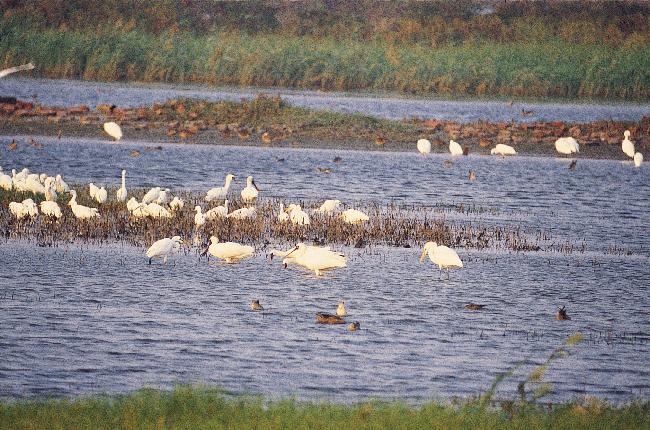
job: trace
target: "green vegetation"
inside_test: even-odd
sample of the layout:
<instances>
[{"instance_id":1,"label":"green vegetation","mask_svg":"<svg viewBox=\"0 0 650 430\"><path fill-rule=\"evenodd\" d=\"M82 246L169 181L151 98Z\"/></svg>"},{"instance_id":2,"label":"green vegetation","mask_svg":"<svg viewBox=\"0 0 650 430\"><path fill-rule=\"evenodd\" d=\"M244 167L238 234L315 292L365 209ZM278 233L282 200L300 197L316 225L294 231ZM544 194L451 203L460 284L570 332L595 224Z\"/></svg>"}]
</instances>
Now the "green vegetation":
<instances>
[{"instance_id":1,"label":"green vegetation","mask_svg":"<svg viewBox=\"0 0 650 430\"><path fill-rule=\"evenodd\" d=\"M302 8L293 2L161 2L153 9L141 0L66 2L51 0L5 1L0 22L0 66L34 60L38 69L33 75L101 80L130 80L164 82L194 82L215 85L292 87L331 90L383 90L426 95L531 96L650 99L650 6L638 2L597 2L587 5L577 2L499 2L494 6L467 0L451 8L444 2L335 2L303 1Z\"/></svg>"}]
</instances>

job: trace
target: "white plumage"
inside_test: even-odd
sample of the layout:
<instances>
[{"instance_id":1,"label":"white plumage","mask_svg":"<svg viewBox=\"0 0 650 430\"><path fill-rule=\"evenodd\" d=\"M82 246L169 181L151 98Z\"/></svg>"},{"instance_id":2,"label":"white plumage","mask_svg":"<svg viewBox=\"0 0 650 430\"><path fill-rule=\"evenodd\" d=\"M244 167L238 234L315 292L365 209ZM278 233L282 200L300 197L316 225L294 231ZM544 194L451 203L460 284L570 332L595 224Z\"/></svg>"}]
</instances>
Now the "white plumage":
<instances>
[{"instance_id":1,"label":"white plumage","mask_svg":"<svg viewBox=\"0 0 650 430\"><path fill-rule=\"evenodd\" d=\"M70 193L73 196L68 204L71 208L74 215L77 219L88 219L96 217L100 217L97 209L84 206L77 203L76 200L77 195L75 190L71 190Z\"/></svg>"},{"instance_id":2,"label":"white plumage","mask_svg":"<svg viewBox=\"0 0 650 430\"><path fill-rule=\"evenodd\" d=\"M122 170L121 173L121 187L117 190L116 194L116 198L118 202L122 202L126 201L127 197L127 190L125 184L125 180L126 170Z\"/></svg>"},{"instance_id":3,"label":"white plumage","mask_svg":"<svg viewBox=\"0 0 650 430\"><path fill-rule=\"evenodd\" d=\"M91 199L95 200L97 191L99 190L99 186L98 188L93 182L89 183L89 195Z\"/></svg>"},{"instance_id":4,"label":"white plumage","mask_svg":"<svg viewBox=\"0 0 650 430\"><path fill-rule=\"evenodd\" d=\"M246 208L241 208L234 211L229 214L228 215L229 218L237 219L238 220L242 220L255 217L256 216L256 212L255 208L248 208L244 207Z\"/></svg>"},{"instance_id":5,"label":"white plumage","mask_svg":"<svg viewBox=\"0 0 650 430\"><path fill-rule=\"evenodd\" d=\"M200 227L204 225L206 221L205 217L200 206L196 205L195 208L195 213L196 211L194 218L195 225L196 227Z\"/></svg>"},{"instance_id":6,"label":"white plumage","mask_svg":"<svg viewBox=\"0 0 650 430\"><path fill-rule=\"evenodd\" d=\"M633 158L635 157L635 147L633 142L629 140L630 135L630 131L629 130L625 130L624 135L624 139L622 142L622 149L625 154L630 157Z\"/></svg>"},{"instance_id":7,"label":"white plumage","mask_svg":"<svg viewBox=\"0 0 650 430\"><path fill-rule=\"evenodd\" d=\"M579 153L579 145L575 138L571 137L564 137L557 139L555 143L555 147L558 153L566 155L569 155L573 153Z\"/></svg>"},{"instance_id":8,"label":"white plumage","mask_svg":"<svg viewBox=\"0 0 650 430\"><path fill-rule=\"evenodd\" d=\"M634 164L636 167L640 167L643 161L643 157L642 153L638 152L636 152L636 153L634 156Z\"/></svg>"},{"instance_id":9,"label":"white plumage","mask_svg":"<svg viewBox=\"0 0 650 430\"><path fill-rule=\"evenodd\" d=\"M170 218L171 214L168 210L157 203L153 202L146 205L145 210L147 216L154 218Z\"/></svg>"},{"instance_id":10,"label":"white plumage","mask_svg":"<svg viewBox=\"0 0 650 430\"><path fill-rule=\"evenodd\" d=\"M369 219L368 215L367 215L361 211L354 209L348 209L342 213L341 216L344 222L351 224L359 224L363 222L368 221Z\"/></svg>"},{"instance_id":11,"label":"white plumage","mask_svg":"<svg viewBox=\"0 0 650 430\"><path fill-rule=\"evenodd\" d=\"M450 140L449 146L449 150L452 155L454 156L463 155L463 149L460 144L459 144L453 140Z\"/></svg>"},{"instance_id":12,"label":"white plumage","mask_svg":"<svg viewBox=\"0 0 650 430\"><path fill-rule=\"evenodd\" d=\"M55 217L57 219L61 218L62 214L61 210L59 206L56 202L52 201L43 201L40 205L41 212L43 215Z\"/></svg>"},{"instance_id":13,"label":"white plumage","mask_svg":"<svg viewBox=\"0 0 650 430\"><path fill-rule=\"evenodd\" d=\"M10 212L18 219L29 216L30 217L34 217L38 215L38 208L32 199L27 199L20 202L10 202L9 205Z\"/></svg>"},{"instance_id":14,"label":"white plumage","mask_svg":"<svg viewBox=\"0 0 650 430\"><path fill-rule=\"evenodd\" d=\"M179 236L175 236L171 238L164 238L159 240L155 242L150 246L146 252L146 255L149 259L149 263L150 265L153 258L163 258L163 262L166 263L169 255L173 250L178 250L183 240Z\"/></svg>"},{"instance_id":15,"label":"white plumage","mask_svg":"<svg viewBox=\"0 0 650 430\"><path fill-rule=\"evenodd\" d=\"M277 218L280 223L285 223L289 221L289 216L285 211L284 205L281 201L279 205L280 206L280 210Z\"/></svg>"},{"instance_id":16,"label":"white plumage","mask_svg":"<svg viewBox=\"0 0 650 430\"><path fill-rule=\"evenodd\" d=\"M96 192L95 195L95 199L98 203L102 204L106 203L107 199L108 196L107 191L104 187L100 187Z\"/></svg>"},{"instance_id":17,"label":"white plumage","mask_svg":"<svg viewBox=\"0 0 650 430\"><path fill-rule=\"evenodd\" d=\"M244 202L252 202L257 198L259 193L259 189L256 185L252 176L247 176L247 185L241 192L241 197Z\"/></svg>"},{"instance_id":18,"label":"white plumage","mask_svg":"<svg viewBox=\"0 0 650 430\"><path fill-rule=\"evenodd\" d=\"M11 190L13 186L13 182L12 177L2 172L0 172L0 188L5 189L3 190L9 191Z\"/></svg>"},{"instance_id":19,"label":"white plumage","mask_svg":"<svg viewBox=\"0 0 650 430\"><path fill-rule=\"evenodd\" d=\"M70 190L66 182L62 179L61 175L57 175L55 178L56 190L58 193L69 192Z\"/></svg>"},{"instance_id":20,"label":"white plumage","mask_svg":"<svg viewBox=\"0 0 650 430\"><path fill-rule=\"evenodd\" d=\"M210 220L218 218L227 217L228 215L228 200L225 200L224 205L220 206L218 206L207 211L204 215L204 216L206 220Z\"/></svg>"},{"instance_id":21,"label":"white plumage","mask_svg":"<svg viewBox=\"0 0 650 430\"><path fill-rule=\"evenodd\" d=\"M25 71L34 69L34 64L30 62L30 63L9 68L1 70L0 71L0 78L3 78L8 75L11 74L21 71Z\"/></svg>"},{"instance_id":22,"label":"white plumage","mask_svg":"<svg viewBox=\"0 0 650 430\"><path fill-rule=\"evenodd\" d=\"M184 206L184 201L178 197L176 196L175 196L169 205L170 209L173 211L181 210Z\"/></svg>"},{"instance_id":23,"label":"white plumage","mask_svg":"<svg viewBox=\"0 0 650 430\"><path fill-rule=\"evenodd\" d=\"M289 264L297 264L313 271L317 276L321 275L323 271L341 267L346 267L346 258L343 254L329 250L329 247L323 248L307 246L303 243L299 243L296 247L289 251L283 260L285 266Z\"/></svg>"},{"instance_id":24,"label":"white plumage","mask_svg":"<svg viewBox=\"0 0 650 430\"><path fill-rule=\"evenodd\" d=\"M225 179L224 187L216 187L209 190L206 195L205 200L209 202L213 200L220 199L224 199L227 197L228 191L232 181L235 179L234 175L228 174Z\"/></svg>"},{"instance_id":25,"label":"white plumage","mask_svg":"<svg viewBox=\"0 0 650 430\"><path fill-rule=\"evenodd\" d=\"M341 204L341 200L327 199L317 210L316 208L315 212L326 214L331 214L337 210Z\"/></svg>"},{"instance_id":26,"label":"white plumage","mask_svg":"<svg viewBox=\"0 0 650 430\"><path fill-rule=\"evenodd\" d=\"M425 139L419 139L416 144L418 151L422 154L427 154L431 152L431 143L429 140Z\"/></svg>"},{"instance_id":27,"label":"white plumage","mask_svg":"<svg viewBox=\"0 0 650 430\"><path fill-rule=\"evenodd\" d=\"M499 155L503 156L510 155L516 155L517 153L515 149L511 146L503 144L498 144L495 146L496 147L491 149L491 155Z\"/></svg>"},{"instance_id":28,"label":"white plumage","mask_svg":"<svg viewBox=\"0 0 650 430\"><path fill-rule=\"evenodd\" d=\"M157 200L161 191L161 187L156 187L152 188L143 196L142 203L148 204Z\"/></svg>"},{"instance_id":29,"label":"white plumage","mask_svg":"<svg viewBox=\"0 0 650 430\"><path fill-rule=\"evenodd\" d=\"M253 246L248 246L233 242L219 242L218 238L214 236L210 237L211 244L208 249L209 253L215 257L224 260L228 263L233 263L250 256L253 254L254 250Z\"/></svg>"},{"instance_id":30,"label":"white plumage","mask_svg":"<svg viewBox=\"0 0 650 430\"><path fill-rule=\"evenodd\" d=\"M463 264L457 253L452 249L445 246L438 246L436 242L427 242L424 246L420 258L420 262L423 262L425 257L427 254L432 262L438 266L440 270L447 269L447 274L449 268L462 268Z\"/></svg>"},{"instance_id":31,"label":"white plumage","mask_svg":"<svg viewBox=\"0 0 650 430\"><path fill-rule=\"evenodd\" d=\"M289 207L289 218L294 225L310 225L310 220L309 216L300 206L292 203Z\"/></svg>"},{"instance_id":32,"label":"white plumage","mask_svg":"<svg viewBox=\"0 0 650 430\"><path fill-rule=\"evenodd\" d=\"M103 124L104 131L116 141L120 140L122 137L122 131L120 127L117 123L113 122L107 122Z\"/></svg>"}]
</instances>

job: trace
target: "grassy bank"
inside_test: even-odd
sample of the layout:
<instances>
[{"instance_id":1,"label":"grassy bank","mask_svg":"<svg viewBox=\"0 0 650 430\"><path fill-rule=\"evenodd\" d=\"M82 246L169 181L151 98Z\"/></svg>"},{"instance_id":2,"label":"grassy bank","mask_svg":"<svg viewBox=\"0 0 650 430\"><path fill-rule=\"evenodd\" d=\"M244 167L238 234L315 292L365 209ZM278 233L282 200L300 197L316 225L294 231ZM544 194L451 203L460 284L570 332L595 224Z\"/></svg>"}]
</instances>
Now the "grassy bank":
<instances>
[{"instance_id":1,"label":"grassy bank","mask_svg":"<svg viewBox=\"0 0 650 430\"><path fill-rule=\"evenodd\" d=\"M519 409L509 402L497 407L484 407L478 401L458 404L428 403L420 407L414 407L398 402L367 402L349 406L329 403L302 403L291 400L267 401L259 397L229 397L219 390L202 388L179 387L171 391L142 390L123 396L99 396L69 400L37 400L7 401L0 403L0 429L181 429L429 429L433 428L460 429L478 428L485 429L536 429L540 428L593 429L633 429L650 428L650 403L637 403L616 407L594 399L557 405L551 408L531 405Z\"/></svg>"},{"instance_id":2,"label":"grassy bank","mask_svg":"<svg viewBox=\"0 0 650 430\"><path fill-rule=\"evenodd\" d=\"M134 29L116 27L109 31L89 32L61 29L32 30L6 20L0 26L0 67L31 61L38 65L32 76L79 78L108 81L131 80L154 82L186 82L241 86L274 86L331 90L383 90L426 95L524 96L650 99L650 44L629 39L620 45L578 44L558 39L509 43L483 41L437 47L418 44L398 44L380 41L369 42L300 36L219 32L206 35L172 32L157 35Z\"/></svg>"}]
</instances>

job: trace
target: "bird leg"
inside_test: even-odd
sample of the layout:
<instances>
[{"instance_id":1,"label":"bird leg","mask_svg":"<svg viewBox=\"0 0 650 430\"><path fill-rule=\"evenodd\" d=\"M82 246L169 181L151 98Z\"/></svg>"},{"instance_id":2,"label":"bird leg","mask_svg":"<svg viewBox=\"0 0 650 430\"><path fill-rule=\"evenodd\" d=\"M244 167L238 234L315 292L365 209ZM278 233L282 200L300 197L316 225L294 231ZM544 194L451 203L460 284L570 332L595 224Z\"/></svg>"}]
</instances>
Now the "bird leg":
<instances>
[{"instance_id":1,"label":"bird leg","mask_svg":"<svg viewBox=\"0 0 650 430\"><path fill-rule=\"evenodd\" d=\"M152 258L149 258L148 264L151 265L152 263Z\"/></svg>"}]
</instances>

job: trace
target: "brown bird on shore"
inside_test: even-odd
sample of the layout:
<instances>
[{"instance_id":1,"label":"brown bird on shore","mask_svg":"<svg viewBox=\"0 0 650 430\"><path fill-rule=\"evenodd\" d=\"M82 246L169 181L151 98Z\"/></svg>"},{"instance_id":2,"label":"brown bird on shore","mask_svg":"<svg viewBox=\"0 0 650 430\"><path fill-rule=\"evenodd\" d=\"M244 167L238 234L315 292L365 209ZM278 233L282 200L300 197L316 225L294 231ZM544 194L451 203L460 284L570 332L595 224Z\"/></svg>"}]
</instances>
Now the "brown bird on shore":
<instances>
[{"instance_id":1,"label":"brown bird on shore","mask_svg":"<svg viewBox=\"0 0 650 430\"><path fill-rule=\"evenodd\" d=\"M15 140L16 139L12 139L12 142L8 145L8 149L12 151L17 149L17 144Z\"/></svg>"},{"instance_id":2,"label":"brown bird on shore","mask_svg":"<svg viewBox=\"0 0 650 430\"><path fill-rule=\"evenodd\" d=\"M465 309L472 310L481 310L485 308L487 306L482 304L469 303L464 306Z\"/></svg>"},{"instance_id":3,"label":"brown bird on shore","mask_svg":"<svg viewBox=\"0 0 650 430\"><path fill-rule=\"evenodd\" d=\"M242 140L246 140L249 136L250 138L250 131L245 127L240 127L237 131L238 137Z\"/></svg>"},{"instance_id":4,"label":"brown bird on shore","mask_svg":"<svg viewBox=\"0 0 650 430\"><path fill-rule=\"evenodd\" d=\"M384 137L379 135L380 136L376 136L374 143L377 145L381 145L380 146L385 144L385 140Z\"/></svg>"},{"instance_id":5,"label":"brown bird on shore","mask_svg":"<svg viewBox=\"0 0 650 430\"><path fill-rule=\"evenodd\" d=\"M471 181L475 181L476 179L476 175L475 171L469 169L468 178Z\"/></svg>"},{"instance_id":6,"label":"brown bird on shore","mask_svg":"<svg viewBox=\"0 0 650 430\"><path fill-rule=\"evenodd\" d=\"M272 143L272 139L270 134L268 132L264 132L261 136L261 139L263 143L268 144Z\"/></svg>"},{"instance_id":7,"label":"brown bird on shore","mask_svg":"<svg viewBox=\"0 0 650 430\"><path fill-rule=\"evenodd\" d=\"M465 146L463 149L463 155L466 156L469 154L469 147Z\"/></svg>"},{"instance_id":8,"label":"brown bird on shore","mask_svg":"<svg viewBox=\"0 0 650 430\"><path fill-rule=\"evenodd\" d=\"M561 306L563 307L558 307L558 309L556 313L556 320L568 320L572 319L567 315L566 309L565 311L565 306Z\"/></svg>"},{"instance_id":9,"label":"brown bird on shore","mask_svg":"<svg viewBox=\"0 0 650 430\"><path fill-rule=\"evenodd\" d=\"M573 160L570 164L568 168L570 169L568 170L575 170L577 164L577 160Z\"/></svg>"}]
</instances>

